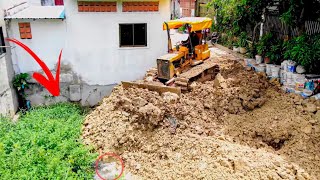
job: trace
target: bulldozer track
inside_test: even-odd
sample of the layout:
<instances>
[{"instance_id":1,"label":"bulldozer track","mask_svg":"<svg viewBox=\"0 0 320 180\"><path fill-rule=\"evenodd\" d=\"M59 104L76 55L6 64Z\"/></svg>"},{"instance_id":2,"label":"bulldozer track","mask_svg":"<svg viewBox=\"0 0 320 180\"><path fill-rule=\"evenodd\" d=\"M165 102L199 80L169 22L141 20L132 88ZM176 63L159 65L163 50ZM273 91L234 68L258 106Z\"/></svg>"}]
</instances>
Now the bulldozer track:
<instances>
[{"instance_id":1,"label":"bulldozer track","mask_svg":"<svg viewBox=\"0 0 320 180\"><path fill-rule=\"evenodd\" d=\"M217 73L218 75L219 71L219 66L212 60L207 60L203 62L203 63L192 68L186 72L182 73L183 74L178 75L175 81L175 86L180 88L183 91L188 91L190 83L194 81L198 81L203 82L209 80L214 79Z\"/></svg>"}]
</instances>

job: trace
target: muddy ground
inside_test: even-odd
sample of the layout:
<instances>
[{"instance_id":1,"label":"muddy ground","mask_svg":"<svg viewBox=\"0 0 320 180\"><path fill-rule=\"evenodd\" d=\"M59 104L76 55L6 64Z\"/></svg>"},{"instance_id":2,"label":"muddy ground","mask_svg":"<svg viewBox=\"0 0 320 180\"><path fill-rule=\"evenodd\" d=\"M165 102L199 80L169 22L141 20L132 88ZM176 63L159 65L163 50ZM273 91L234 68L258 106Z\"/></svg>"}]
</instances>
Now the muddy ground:
<instances>
[{"instance_id":1,"label":"muddy ground","mask_svg":"<svg viewBox=\"0 0 320 180\"><path fill-rule=\"evenodd\" d=\"M134 179L272 179L320 179L320 102L313 99L305 100L296 95L282 93L276 82L272 85L265 75L246 70L238 60L231 55L217 49L213 49L213 60L219 64L221 72L214 80L203 83L196 82L192 84L193 90L180 96L170 93L160 95L156 92L136 88L124 89L120 86L116 87L110 96L105 98L98 107L87 116L83 129L83 138L85 143L92 145L100 152L114 152L120 155L124 159L126 171L131 173Z\"/></svg>"}]
</instances>

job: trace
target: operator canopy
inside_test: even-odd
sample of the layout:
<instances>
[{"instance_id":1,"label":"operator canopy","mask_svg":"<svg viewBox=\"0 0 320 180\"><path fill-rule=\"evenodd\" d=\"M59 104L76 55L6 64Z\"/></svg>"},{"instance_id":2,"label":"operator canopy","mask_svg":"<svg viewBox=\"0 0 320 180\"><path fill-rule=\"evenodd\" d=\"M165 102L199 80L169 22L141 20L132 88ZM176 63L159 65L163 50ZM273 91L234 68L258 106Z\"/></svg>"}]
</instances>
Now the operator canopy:
<instances>
[{"instance_id":1,"label":"operator canopy","mask_svg":"<svg viewBox=\"0 0 320 180\"><path fill-rule=\"evenodd\" d=\"M184 25L187 24L191 25L191 31L199 31L204 29L211 28L212 24L212 20L211 18L203 17L185 17L179 19L167 21L168 22L163 23L163 30L167 30L167 27L165 23L167 23L169 29L175 29L179 28Z\"/></svg>"}]
</instances>

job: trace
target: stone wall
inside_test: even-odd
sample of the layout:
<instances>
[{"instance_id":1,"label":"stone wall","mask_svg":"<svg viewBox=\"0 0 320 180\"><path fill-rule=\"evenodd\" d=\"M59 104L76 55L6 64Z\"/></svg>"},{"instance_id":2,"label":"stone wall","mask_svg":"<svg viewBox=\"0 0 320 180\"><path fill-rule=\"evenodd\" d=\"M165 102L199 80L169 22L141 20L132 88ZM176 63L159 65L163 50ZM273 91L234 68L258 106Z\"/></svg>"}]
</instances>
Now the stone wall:
<instances>
[{"instance_id":1,"label":"stone wall","mask_svg":"<svg viewBox=\"0 0 320 180\"><path fill-rule=\"evenodd\" d=\"M31 78L28 82L30 83L30 88L25 92L28 96L27 99L30 100L32 106L44 105L48 105L57 103L62 102L68 102L68 101L80 103L83 106L89 106L91 107L96 105L106 96L110 94L113 88L117 84L105 85L89 85L83 81L81 79L78 75L73 72L71 67L65 64L61 64L60 85L60 96L55 97L50 94L44 87L32 78L33 72L29 72ZM55 78L55 73L53 73L53 74Z\"/></svg>"}]
</instances>

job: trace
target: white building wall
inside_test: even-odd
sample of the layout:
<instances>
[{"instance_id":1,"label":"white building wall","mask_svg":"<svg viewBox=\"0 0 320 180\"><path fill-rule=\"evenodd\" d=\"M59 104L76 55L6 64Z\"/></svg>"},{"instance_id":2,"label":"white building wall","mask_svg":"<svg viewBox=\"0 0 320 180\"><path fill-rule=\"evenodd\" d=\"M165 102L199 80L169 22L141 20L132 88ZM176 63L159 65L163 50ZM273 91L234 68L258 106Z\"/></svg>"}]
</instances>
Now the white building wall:
<instances>
[{"instance_id":1,"label":"white building wall","mask_svg":"<svg viewBox=\"0 0 320 180\"><path fill-rule=\"evenodd\" d=\"M29 4L32 5L41 6L41 0L28 0Z\"/></svg>"},{"instance_id":2,"label":"white building wall","mask_svg":"<svg viewBox=\"0 0 320 180\"><path fill-rule=\"evenodd\" d=\"M135 80L144 76L145 71L152 67L156 67L156 58L167 52L167 34L162 28L162 23L170 19L170 0L160 1L159 8L159 12L122 12L120 0L118 3L118 12L78 12L77 0L65 0L65 11L67 19L63 21L50 19L24 20L12 20L10 36L15 38L29 46L48 66L50 69L54 69L61 47L63 50L62 63L69 64L72 68L73 72L79 76L83 82L89 85L108 85L118 83L123 80ZM147 47L123 48L119 48L119 23L147 23ZM41 70L40 66L34 61L32 57L19 47L14 49L13 56L13 61L16 66L16 71L24 72L37 71ZM18 22L31 22L32 39L20 39Z\"/></svg>"},{"instance_id":3,"label":"white building wall","mask_svg":"<svg viewBox=\"0 0 320 180\"><path fill-rule=\"evenodd\" d=\"M28 2L28 0L0 0L0 4L1 6L0 8L2 12L4 9L7 9L18 5L25 2Z\"/></svg>"},{"instance_id":4,"label":"white building wall","mask_svg":"<svg viewBox=\"0 0 320 180\"><path fill-rule=\"evenodd\" d=\"M60 51L65 46L66 34L66 25L65 21L54 19L48 19L26 20L14 20L16 19L12 20L11 19L10 36L16 39L25 44L39 56L47 65L50 69L54 69L57 62ZM11 43L15 47L12 51L12 56L13 62L15 66L15 71L18 73L23 72L38 71L42 69L35 60L23 49ZM20 22L30 22L31 29L32 35L32 39L20 39L20 35L18 23Z\"/></svg>"},{"instance_id":5,"label":"white building wall","mask_svg":"<svg viewBox=\"0 0 320 180\"><path fill-rule=\"evenodd\" d=\"M156 58L165 53L167 49L167 39L166 32L162 30L162 23L170 18L170 1L166 0L160 1L159 8L159 12L121 12L121 2L118 2L118 12L112 13L100 12L78 12L77 0L65 0L66 13L67 19L67 31L65 52L63 61L69 61L72 65L74 71L81 76L82 80L91 85L105 85L118 83L122 80L135 80L142 77L147 69L156 66ZM148 46L141 48L119 48L119 23L147 23L147 38Z\"/></svg>"},{"instance_id":6,"label":"white building wall","mask_svg":"<svg viewBox=\"0 0 320 180\"><path fill-rule=\"evenodd\" d=\"M10 37L19 40L29 47L46 63L53 73L58 59L59 52L63 48L60 80L61 96L46 99L50 94L33 79L31 79L32 87L28 93L28 97L32 105L51 104L51 103L69 101L79 101L83 105L88 105L92 106L96 104L106 95L110 94L113 86L121 81L129 81L141 78L150 67L156 67L156 59L160 56L167 52L167 36L166 31L163 31L162 23L170 19L170 0L161 0L159 6L159 12L122 12L121 5L121 1L118 2L118 12L78 12L77 0L64 0L65 6L66 20L49 19L21 20L12 19L10 25ZM131 48L119 48L119 23L147 23L147 47ZM16 73L29 72L31 75L33 71L42 72L41 68L31 56L21 48L11 43L13 47L12 52L13 61ZM20 34L18 24L20 22L31 22L32 39L20 39Z\"/></svg>"},{"instance_id":7,"label":"white building wall","mask_svg":"<svg viewBox=\"0 0 320 180\"><path fill-rule=\"evenodd\" d=\"M53 6L55 5L55 1L53 0L28 0L28 2L30 5L41 6Z\"/></svg>"}]
</instances>

